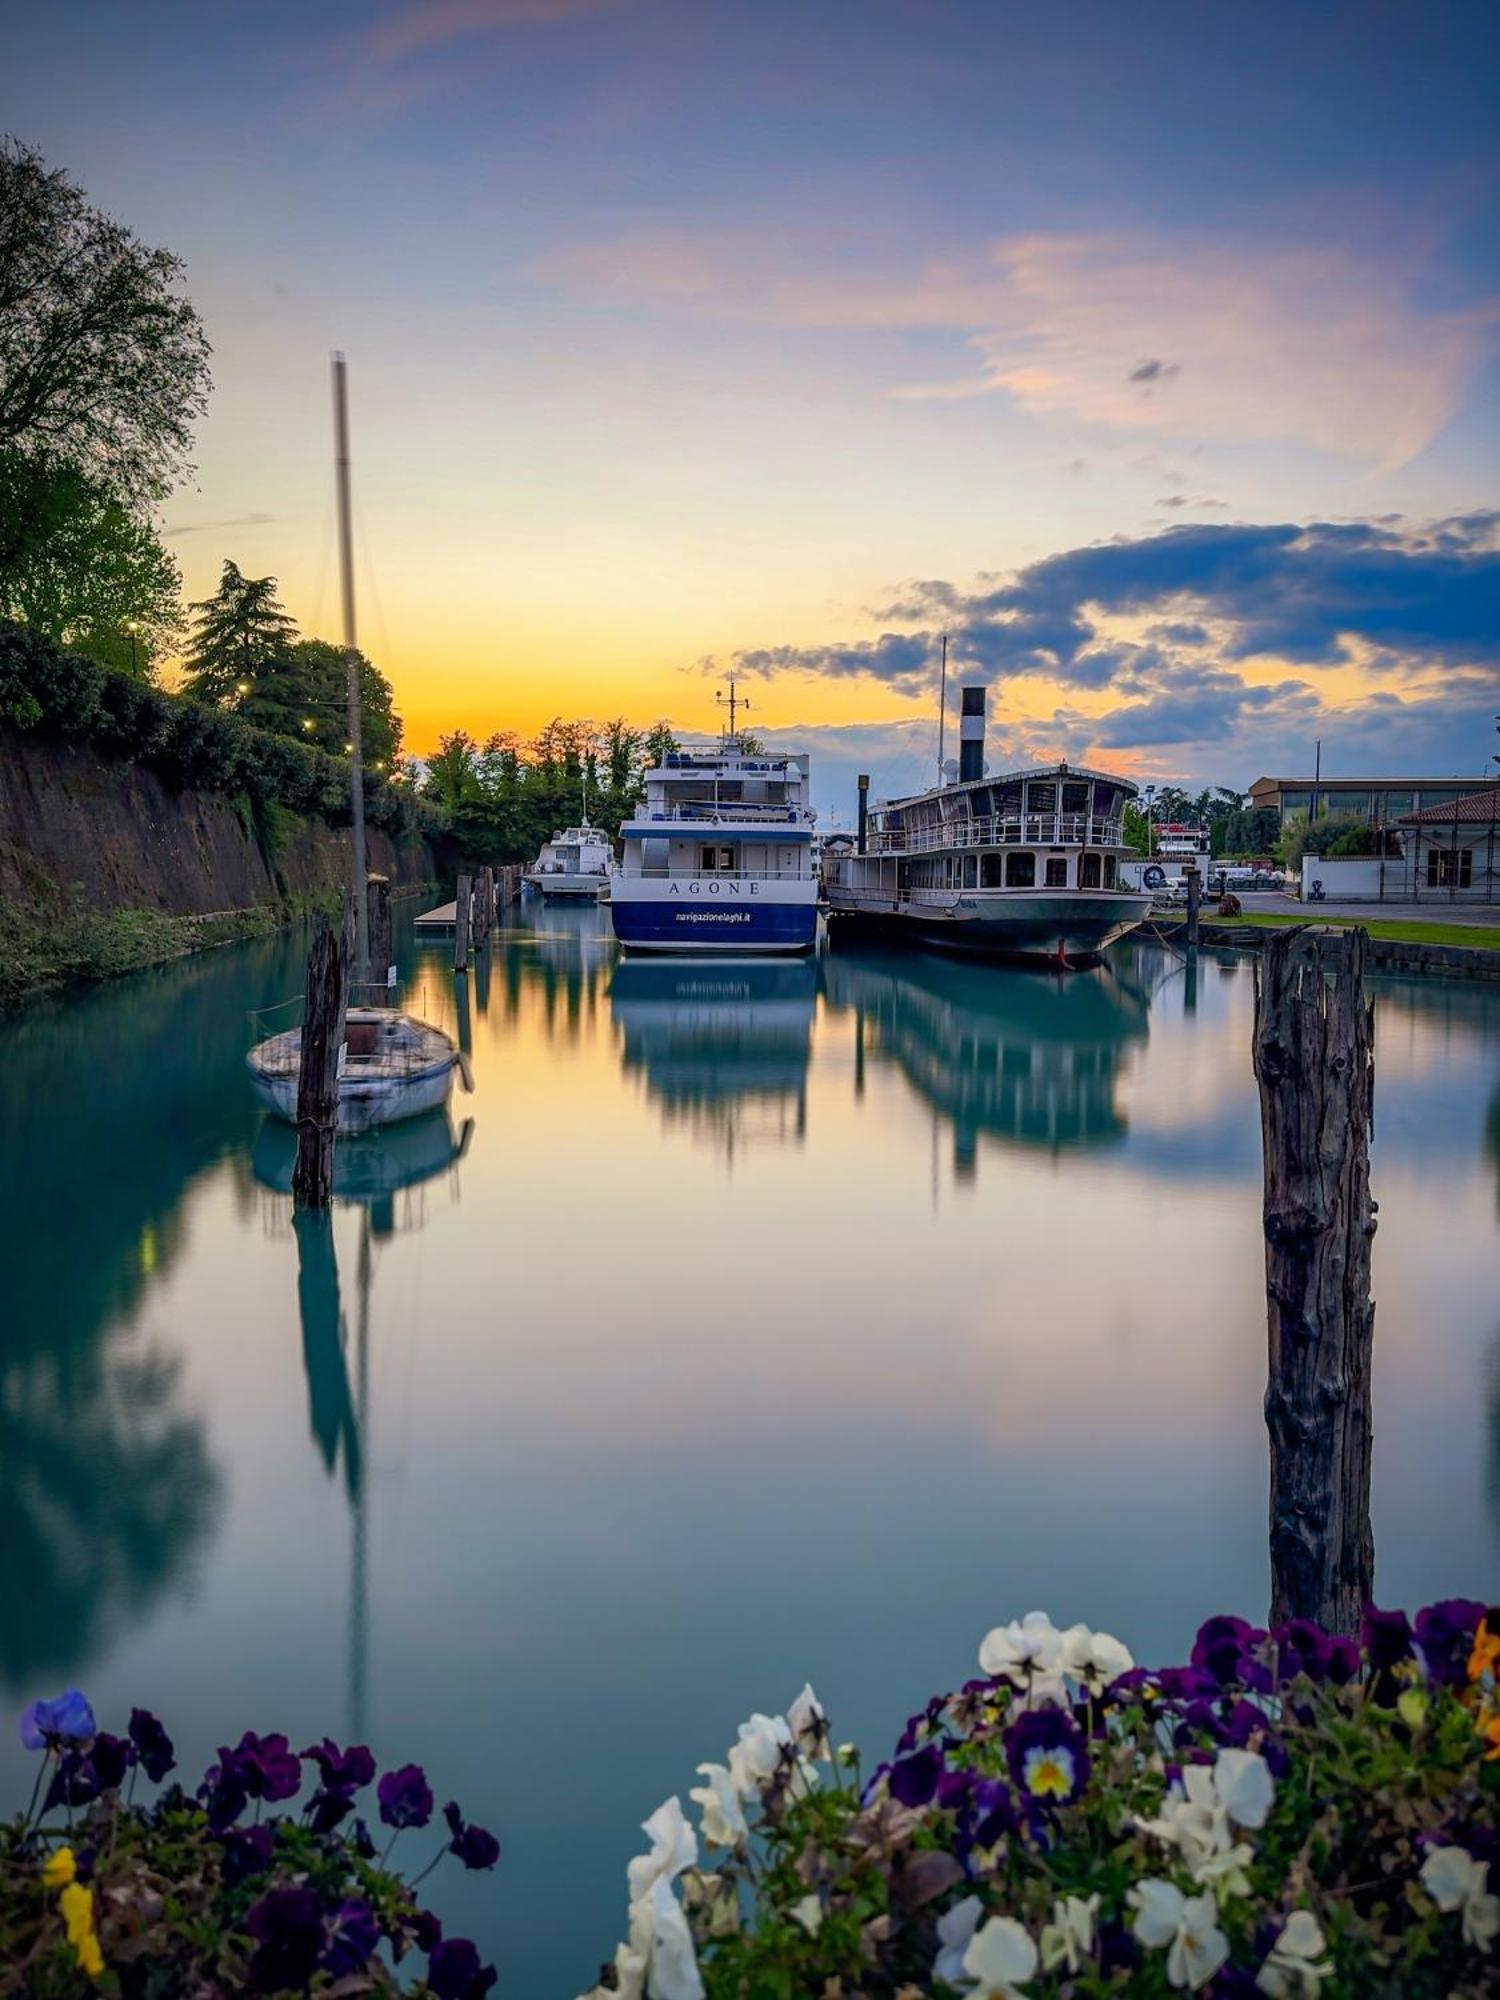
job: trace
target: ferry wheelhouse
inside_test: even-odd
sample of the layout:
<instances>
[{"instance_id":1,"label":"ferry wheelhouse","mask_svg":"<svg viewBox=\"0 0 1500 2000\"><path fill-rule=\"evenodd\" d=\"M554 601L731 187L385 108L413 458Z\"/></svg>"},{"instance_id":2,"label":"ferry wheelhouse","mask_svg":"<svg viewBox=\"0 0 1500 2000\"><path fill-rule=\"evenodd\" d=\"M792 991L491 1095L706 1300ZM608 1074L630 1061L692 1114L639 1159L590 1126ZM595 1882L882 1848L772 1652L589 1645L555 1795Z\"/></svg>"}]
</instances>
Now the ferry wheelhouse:
<instances>
[{"instance_id":1,"label":"ferry wheelhouse","mask_svg":"<svg viewBox=\"0 0 1500 2000\"><path fill-rule=\"evenodd\" d=\"M815 816L809 804L809 758L746 752L732 735L715 752L674 752L645 774L646 803L621 830L624 857L611 884L609 906L615 935L628 950L686 953L799 953L815 946L819 887L811 852Z\"/></svg>"},{"instance_id":2,"label":"ferry wheelhouse","mask_svg":"<svg viewBox=\"0 0 1500 2000\"><path fill-rule=\"evenodd\" d=\"M586 824L557 832L543 846L536 861L523 875L523 884L550 899L597 901L609 878L613 859L612 847L607 834Z\"/></svg>"},{"instance_id":3,"label":"ferry wheelhouse","mask_svg":"<svg viewBox=\"0 0 1500 2000\"><path fill-rule=\"evenodd\" d=\"M1121 870L1133 853L1124 840L1123 809L1139 788L1126 779L1060 762L987 777L983 772L984 688L964 688L959 780L917 795L881 803L871 812L856 851L825 857L823 875L829 917L837 924L861 924L940 946L999 956L1044 957L1060 965L1090 959L1142 921L1152 898L1127 884Z\"/></svg>"}]
</instances>

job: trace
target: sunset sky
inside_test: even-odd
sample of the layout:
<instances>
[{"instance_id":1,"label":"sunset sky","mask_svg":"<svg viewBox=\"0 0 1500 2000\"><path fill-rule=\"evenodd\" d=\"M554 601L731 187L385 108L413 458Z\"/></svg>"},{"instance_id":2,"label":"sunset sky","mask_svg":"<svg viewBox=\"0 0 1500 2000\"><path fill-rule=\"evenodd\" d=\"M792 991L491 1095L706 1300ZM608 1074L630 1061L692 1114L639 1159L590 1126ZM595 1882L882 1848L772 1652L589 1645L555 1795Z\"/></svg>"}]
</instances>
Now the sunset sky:
<instances>
[{"instance_id":1,"label":"sunset sky","mask_svg":"<svg viewBox=\"0 0 1500 2000\"><path fill-rule=\"evenodd\" d=\"M950 633L955 675L991 681L991 760L1057 752L1149 777L1235 784L1310 763L1321 735L1325 771L1483 769L1500 695L1500 271L1500 10L1491 4L1157 4L1157 0L428 0L243 8L58 1L8 15L0 71L0 120L146 237L180 252L216 354L195 479L163 512L191 598L211 589L223 558L277 577L303 628L336 636L327 354L349 353L360 537L361 639L394 681L412 749L429 750L443 728L532 730L555 712L712 728L716 676L738 666L764 731L815 753L820 802L846 805L856 767L890 792L932 772L937 635Z\"/></svg>"}]
</instances>

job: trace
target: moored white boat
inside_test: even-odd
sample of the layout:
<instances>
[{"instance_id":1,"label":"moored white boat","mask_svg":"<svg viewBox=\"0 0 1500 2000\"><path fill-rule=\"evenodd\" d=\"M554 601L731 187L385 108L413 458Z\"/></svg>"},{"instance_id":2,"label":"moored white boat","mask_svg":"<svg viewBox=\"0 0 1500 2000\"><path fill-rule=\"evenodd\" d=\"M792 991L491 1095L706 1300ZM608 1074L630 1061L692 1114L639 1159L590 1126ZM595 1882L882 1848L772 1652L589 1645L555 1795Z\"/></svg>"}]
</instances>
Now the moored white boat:
<instances>
[{"instance_id":1,"label":"moored white boat","mask_svg":"<svg viewBox=\"0 0 1500 2000\"><path fill-rule=\"evenodd\" d=\"M789 954L810 951L816 942L818 882L810 854L815 816L809 804L808 757L745 752L732 731L718 751L670 753L660 766L646 772L646 803L621 829L625 858L610 883L609 906L614 932L626 950L681 953Z\"/></svg>"},{"instance_id":2,"label":"moored white boat","mask_svg":"<svg viewBox=\"0 0 1500 2000\"><path fill-rule=\"evenodd\" d=\"M597 901L607 884L613 865L613 851L608 835L586 823L557 832L543 846L536 861L523 874L523 884L550 900Z\"/></svg>"},{"instance_id":3,"label":"moored white boat","mask_svg":"<svg viewBox=\"0 0 1500 2000\"><path fill-rule=\"evenodd\" d=\"M359 1131L416 1117L446 1104L463 1059L454 1041L439 1028L393 1009L351 1006L347 1014L346 1037L340 1057L337 1124L340 1131ZM246 1062L257 1097L269 1112L292 1123L296 1120L301 1057L301 1029L291 1029L263 1041L249 1052Z\"/></svg>"}]
</instances>

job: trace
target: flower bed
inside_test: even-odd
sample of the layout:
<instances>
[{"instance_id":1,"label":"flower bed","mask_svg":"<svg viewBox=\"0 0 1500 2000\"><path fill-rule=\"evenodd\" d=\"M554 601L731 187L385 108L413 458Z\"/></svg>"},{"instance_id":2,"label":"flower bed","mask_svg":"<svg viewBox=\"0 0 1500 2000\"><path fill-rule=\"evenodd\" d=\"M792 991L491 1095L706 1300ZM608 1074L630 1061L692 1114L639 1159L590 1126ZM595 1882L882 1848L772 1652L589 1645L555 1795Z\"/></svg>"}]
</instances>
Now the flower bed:
<instances>
[{"instance_id":1,"label":"flower bed","mask_svg":"<svg viewBox=\"0 0 1500 2000\"><path fill-rule=\"evenodd\" d=\"M890 1758L864 1781L852 1747L832 1750L826 1716L809 1687L783 1717L752 1716L722 1764L701 1764L696 1832L674 1796L644 1823L652 1847L628 1867L629 1935L588 2000L620 1995L662 2000L971 1996L976 2000L1182 1992L1311 2000L1360 1995L1478 1997L1500 1993L1500 1853L1496 1825L1500 1786L1500 1611L1449 1600L1408 1619L1370 1608L1358 1645L1299 1620L1268 1633L1231 1617L1206 1622L1186 1666L1142 1671L1117 1641L1079 1626L1061 1632L1039 1613L989 1633L979 1651L980 1676L911 1717Z\"/></svg>"},{"instance_id":2,"label":"flower bed","mask_svg":"<svg viewBox=\"0 0 1500 2000\"><path fill-rule=\"evenodd\" d=\"M54 1700L34 1702L21 1718L21 1739L41 1760L26 1815L0 1829L0 1994L47 2000L98 1992L148 2000L313 1992L336 1996L404 1991L438 2000L482 2000L497 1976L467 1939L443 1937L441 1922L417 1900L416 1887L446 1854L472 1869L491 1869L499 1859L499 1842L447 1804L439 1849L411 1883L389 1865L397 1841L431 1823L435 1799L420 1768L412 1764L377 1775L369 1749L330 1742L294 1754L285 1736L245 1734L235 1748L223 1747L193 1795L168 1779L176 1764L173 1745L156 1717L136 1708L123 1737L99 1729L87 1699L73 1690ZM390 1968L415 1952L425 1963L415 1983Z\"/></svg>"}]
</instances>

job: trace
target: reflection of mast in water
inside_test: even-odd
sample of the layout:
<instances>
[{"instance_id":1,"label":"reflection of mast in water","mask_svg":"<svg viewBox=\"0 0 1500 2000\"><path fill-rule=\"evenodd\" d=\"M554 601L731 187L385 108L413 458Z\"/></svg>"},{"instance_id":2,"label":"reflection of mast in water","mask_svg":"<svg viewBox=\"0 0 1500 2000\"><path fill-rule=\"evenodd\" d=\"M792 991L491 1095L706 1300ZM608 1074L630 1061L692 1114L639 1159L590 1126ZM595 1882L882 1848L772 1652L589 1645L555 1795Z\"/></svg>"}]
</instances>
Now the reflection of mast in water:
<instances>
[{"instance_id":1,"label":"reflection of mast in water","mask_svg":"<svg viewBox=\"0 0 1500 2000\"><path fill-rule=\"evenodd\" d=\"M350 1390L336 1248L329 1211L292 1211L291 1223L298 1250L298 1297L311 1431L326 1470L333 1475L341 1455L351 1524L348 1636L349 1733L354 1742L366 1735L368 1634L368 1545L365 1471L370 1435L370 1331L375 1241L421 1227L426 1213L419 1196L407 1202L399 1224L394 1198L458 1164L472 1138L472 1119L455 1136L445 1110L370 1134L345 1136L336 1152L334 1200L360 1208L354 1394ZM252 1168L259 1182L279 1193L289 1192L296 1138L288 1128L266 1121L252 1147Z\"/></svg>"}]
</instances>

